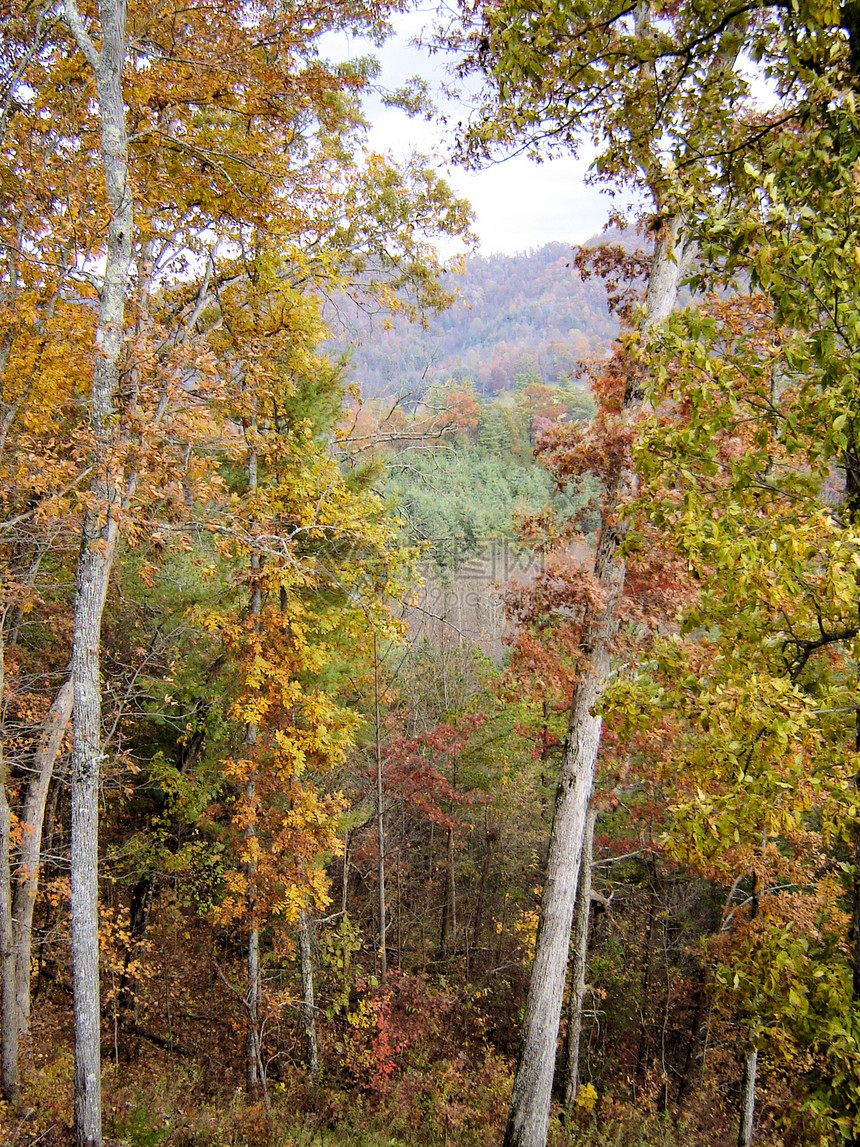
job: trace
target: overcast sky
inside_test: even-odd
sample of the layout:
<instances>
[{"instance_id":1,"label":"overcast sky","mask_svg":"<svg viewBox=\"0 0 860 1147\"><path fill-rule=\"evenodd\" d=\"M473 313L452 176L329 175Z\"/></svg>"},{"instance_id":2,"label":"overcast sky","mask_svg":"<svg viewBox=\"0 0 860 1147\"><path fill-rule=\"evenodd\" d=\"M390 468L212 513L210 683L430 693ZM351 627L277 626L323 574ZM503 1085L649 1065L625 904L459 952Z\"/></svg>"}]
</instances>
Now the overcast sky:
<instances>
[{"instance_id":1,"label":"overcast sky","mask_svg":"<svg viewBox=\"0 0 860 1147\"><path fill-rule=\"evenodd\" d=\"M379 98L370 98L365 109L372 124L371 146L401 159L412 149L424 152L445 175L457 193L469 199L476 214L475 230L479 238L481 253L514 253L555 241L578 243L601 231L612 201L583 181L588 161L568 158L537 164L520 155L476 173L449 165L451 142L444 127L384 106ZM439 87L450 78L445 69L450 62L440 55L432 56L412 44L415 37L431 24L434 3L396 18L397 34L379 50L365 41L329 36L324 49L332 58L375 54L383 67L379 83L394 90L415 74L424 77L452 124L468 117L468 106L453 104L440 96Z\"/></svg>"}]
</instances>

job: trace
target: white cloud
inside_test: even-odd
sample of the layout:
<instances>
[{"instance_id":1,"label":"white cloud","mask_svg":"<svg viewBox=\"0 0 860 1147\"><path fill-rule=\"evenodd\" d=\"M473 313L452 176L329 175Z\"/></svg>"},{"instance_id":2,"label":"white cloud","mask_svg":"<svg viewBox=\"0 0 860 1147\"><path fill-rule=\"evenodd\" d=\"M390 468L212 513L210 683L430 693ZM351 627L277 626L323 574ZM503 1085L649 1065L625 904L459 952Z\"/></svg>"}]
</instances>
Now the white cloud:
<instances>
[{"instance_id":1,"label":"white cloud","mask_svg":"<svg viewBox=\"0 0 860 1147\"><path fill-rule=\"evenodd\" d=\"M379 96L372 96L366 103L366 114L371 124L370 146L401 159L414 149L426 154L447 179L456 192L470 200L476 214L475 229L482 253L515 253L553 241L580 243L601 230L609 212L610 200L597 189L584 183L589 160L566 157L537 164L523 156L515 156L476 172L450 165L455 123L467 119L470 108L442 94L441 89L450 79L450 57L431 55L413 42L432 22L433 7L397 15L394 35L379 49L365 41L344 36L327 36L322 47L332 59L375 54L381 65L380 85L389 90L396 88L416 74L428 81L432 95L450 125L407 116L401 109L386 107Z\"/></svg>"}]
</instances>

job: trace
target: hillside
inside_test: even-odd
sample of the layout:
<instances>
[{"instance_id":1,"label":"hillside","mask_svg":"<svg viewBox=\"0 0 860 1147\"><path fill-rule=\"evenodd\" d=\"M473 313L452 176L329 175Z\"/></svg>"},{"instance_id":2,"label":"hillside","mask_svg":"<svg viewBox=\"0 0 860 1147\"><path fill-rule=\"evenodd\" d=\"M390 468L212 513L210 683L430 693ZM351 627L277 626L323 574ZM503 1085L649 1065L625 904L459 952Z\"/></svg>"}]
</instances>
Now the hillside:
<instances>
[{"instance_id":1,"label":"hillside","mask_svg":"<svg viewBox=\"0 0 860 1147\"><path fill-rule=\"evenodd\" d=\"M339 332L339 345L353 344L351 378L360 384L364 395L419 392L434 382L450 379L473 379L478 393L485 397L511 388L520 374L538 375L547 384L565 380L581 359L608 345L617 333L617 321L608 313L603 286L598 280L583 282L572 264L572 247L563 243L550 243L540 249L517 255L474 256L466 260L462 274L450 274L450 287L459 298L445 313L429 318L426 328L403 317L383 320L340 303L330 317Z\"/></svg>"}]
</instances>

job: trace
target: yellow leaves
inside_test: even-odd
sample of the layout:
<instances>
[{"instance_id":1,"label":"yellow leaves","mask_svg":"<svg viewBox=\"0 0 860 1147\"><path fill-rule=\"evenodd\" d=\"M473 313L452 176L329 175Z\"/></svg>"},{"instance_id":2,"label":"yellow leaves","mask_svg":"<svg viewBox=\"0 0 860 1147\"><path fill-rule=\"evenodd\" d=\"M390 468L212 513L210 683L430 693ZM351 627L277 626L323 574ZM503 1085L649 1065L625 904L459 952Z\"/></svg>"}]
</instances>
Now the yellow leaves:
<instances>
[{"instance_id":1,"label":"yellow leaves","mask_svg":"<svg viewBox=\"0 0 860 1147\"><path fill-rule=\"evenodd\" d=\"M297 920L302 910L305 906L305 898L300 889L294 885L288 885L272 903L272 911L273 915L285 918L288 922L293 923Z\"/></svg>"},{"instance_id":2,"label":"yellow leaves","mask_svg":"<svg viewBox=\"0 0 860 1147\"><path fill-rule=\"evenodd\" d=\"M598 1094L593 1084L588 1081L578 1087L576 1098L576 1106L590 1114L595 1108L598 1098Z\"/></svg>"}]
</instances>

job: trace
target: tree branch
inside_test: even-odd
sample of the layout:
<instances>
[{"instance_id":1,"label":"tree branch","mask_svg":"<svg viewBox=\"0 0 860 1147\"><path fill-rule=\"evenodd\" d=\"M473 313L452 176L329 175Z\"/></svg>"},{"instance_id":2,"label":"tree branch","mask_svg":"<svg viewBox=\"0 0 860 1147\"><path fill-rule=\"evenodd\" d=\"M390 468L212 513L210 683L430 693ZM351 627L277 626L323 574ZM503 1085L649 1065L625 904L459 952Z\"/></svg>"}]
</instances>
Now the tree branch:
<instances>
[{"instance_id":1,"label":"tree branch","mask_svg":"<svg viewBox=\"0 0 860 1147\"><path fill-rule=\"evenodd\" d=\"M99 70L101 55L86 30L77 7L76 0L63 0L64 16L74 39L80 50L95 73Z\"/></svg>"}]
</instances>

